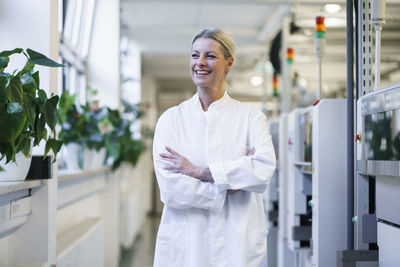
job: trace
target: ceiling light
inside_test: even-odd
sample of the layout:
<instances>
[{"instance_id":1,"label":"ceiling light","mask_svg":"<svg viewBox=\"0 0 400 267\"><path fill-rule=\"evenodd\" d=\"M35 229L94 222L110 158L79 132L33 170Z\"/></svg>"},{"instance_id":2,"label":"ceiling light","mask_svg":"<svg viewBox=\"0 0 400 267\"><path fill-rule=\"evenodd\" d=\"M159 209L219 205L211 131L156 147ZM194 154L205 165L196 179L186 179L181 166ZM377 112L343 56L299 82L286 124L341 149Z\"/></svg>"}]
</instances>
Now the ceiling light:
<instances>
[{"instance_id":1,"label":"ceiling light","mask_svg":"<svg viewBox=\"0 0 400 267\"><path fill-rule=\"evenodd\" d=\"M263 82L263 78L260 76L253 76L252 78L251 76L250 83L254 86L260 86Z\"/></svg>"},{"instance_id":2,"label":"ceiling light","mask_svg":"<svg viewBox=\"0 0 400 267\"><path fill-rule=\"evenodd\" d=\"M326 4L324 7L325 11L329 13L336 13L340 11L341 10L341 6L338 4Z\"/></svg>"},{"instance_id":3,"label":"ceiling light","mask_svg":"<svg viewBox=\"0 0 400 267\"><path fill-rule=\"evenodd\" d=\"M301 87L306 88L308 83L306 79L304 78L300 78L298 82L299 82L299 84Z\"/></svg>"}]
</instances>

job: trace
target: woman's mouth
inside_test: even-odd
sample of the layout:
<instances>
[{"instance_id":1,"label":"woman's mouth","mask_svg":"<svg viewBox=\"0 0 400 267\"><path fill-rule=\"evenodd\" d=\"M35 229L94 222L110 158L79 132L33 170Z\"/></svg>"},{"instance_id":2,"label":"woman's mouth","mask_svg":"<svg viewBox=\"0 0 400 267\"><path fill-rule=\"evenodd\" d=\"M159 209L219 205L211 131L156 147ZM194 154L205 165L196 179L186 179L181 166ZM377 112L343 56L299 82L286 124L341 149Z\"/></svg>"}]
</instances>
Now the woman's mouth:
<instances>
[{"instance_id":1,"label":"woman's mouth","mask_svg":"<svg viewBox=\"0 0 400 267\"><path fill-rule=\"evenodd\" d=\"M201 70L197 70L195 71L196 75L207 75L211 73L211 71Z\"/></svg>"}]
</instances>

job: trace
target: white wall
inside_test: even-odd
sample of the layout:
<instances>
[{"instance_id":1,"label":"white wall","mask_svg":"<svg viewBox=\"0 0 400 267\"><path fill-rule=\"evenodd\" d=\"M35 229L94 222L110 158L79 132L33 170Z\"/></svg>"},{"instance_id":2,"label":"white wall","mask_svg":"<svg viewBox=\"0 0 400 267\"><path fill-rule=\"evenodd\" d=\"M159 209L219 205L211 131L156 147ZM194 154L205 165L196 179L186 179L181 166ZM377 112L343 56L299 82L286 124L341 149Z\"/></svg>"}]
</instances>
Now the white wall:
<instances>
[{"instance_id":1,"label":"white wall","mask_svg":"<svg viewBox=\"0 0 400 267\"><path fill-rule=\"evenodd\" d=\"M58 16L56 7L58 2L54 0L33 0L29 1L21 0L15 0L11 1L5 0L0 0L0 34L1 38L0 47L0 51L7 50L11 50L17 47L24 48L30 48L56 60L58 59L58 43L51 42L55 37L58 41L57 24L57 20ZM37 66L36 68L40 71L41 83L41 88L49 92L50 76L50 68ZM11 60L16 62L16 64L10 64L11 69L18 67L23 67L26 60L25 56L21 55L14 55ZM55 25L50 23L50 17ZM54 26L56 28L54 33Z\"/></svg>"},{"instance_id":2,"label":"white wall","mask_svg":"<svg viewBox=\"0 0 400 267\"><path fill-rule=\"evenodd\" d=\"M150 76L142 76L142 102L150 104L146 112L146 116L142 120L142 125L149 127L154 131L158 119L157 94L158 90L158 86L155 80ZM149 188L150 195L153 196L153 194L156 202L155 211L161 212L162 208L162 204L160 200L158 186L155 180L153 164L152 149L152 139L147 141L146 145L149 147L142 157L144 158L142 162L144 164L143 168L147 171L145 174L150 181ZM151 198L149 205L152 205L152 200ZM153 193L153 187L155 189Z\"/></svg>"},{"instance_id":3,"label":"white wall","mask_svg":"<svg viewBox=\"0 0 400 267\"><path fill-rule=\"evenodd\" d=\"M0 51L7 50L11 50L17 47L24 48L30 48L39 52L57 61L58 49L58 33L57 29L58 13L58 1L54 0L33 0L29 1L21 0L0 0L0 34L1 38L0 47ZM55 265L55 229L56 191L56 179L47 182L41 187L32 191L32 214L27 223L13 234L7 237L0 239L0 266L4 265L9 266L16 262L25 261L23 262L31 261L48 262ZM50 84L57 86L57 70L50 71L50 69L45 67L36 67L40 72L40 87L48 92L56 92L58 88L50 88ZM23 55L14 55L11 60L16 63L10 64L10 69L23 67L26 59Z\"/></svg>"},{"instance_id":4,"label":"white wall","mask_svg":"<svg viewBox=\"0 0 400 267\"><path fill-rule=\"evenodd\" d=\"M144 103L148 103L149 105L148 109L146 111L146 116L142 119L142 123L145 125L154 129L158 118L157 101L157 85L155 81L152 77L148 76L143 76L142 79L142 84L141 89L142 93L142 102Z\"/></svg>"},{"instance_id":5,"label":"white wall","mask_svg":"<svg viewBox=\"0 0 400 267\"><path fill-rule=\"evenodd\" d=\"M93 26L92 38L89 51L88 60L88 70L87 74L88 79L88 83L92 88L97 89L100 103L100 106L109 106L113 108L119 107L120 99L120 91L119 56L120 46L119 48L120 39L119 0L97 0L96 5Z\"/></svg>"}]
</instances>

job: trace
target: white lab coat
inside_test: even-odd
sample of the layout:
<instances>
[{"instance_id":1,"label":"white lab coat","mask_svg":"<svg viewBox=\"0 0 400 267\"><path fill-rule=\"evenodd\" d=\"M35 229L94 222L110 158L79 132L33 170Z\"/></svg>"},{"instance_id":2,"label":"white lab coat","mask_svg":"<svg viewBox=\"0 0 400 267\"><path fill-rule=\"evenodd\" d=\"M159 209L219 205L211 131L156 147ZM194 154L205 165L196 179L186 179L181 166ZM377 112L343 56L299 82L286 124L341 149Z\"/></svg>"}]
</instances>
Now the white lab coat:
<instances>
[{"instance_id":1,"label":"white lab coat","mask_svg":"<svg viewBox=\"0 0 400 267\"><path fill-rule=\"evenodd\" d=\"M164 207L156 243L154 267L255 267L266 266L266 225L262 195L275 169L275 155L271 139L267 127L265 115L260 111L234 100L225 92L224 96L211 104L207 112L203 111L197 94L178 106L170 108L159 118L156 128L153 147L154 165ZM169 164L158 155L162 152L166 153L165 146L169 146L197 166L209 167L215 183L206 182L175 172L167 171L162 168ZM254 147L256 150L254 156L246 156L247 151ZM228 194L227 189L239 189L240 191Z\"/></svg>"}]
</instances>

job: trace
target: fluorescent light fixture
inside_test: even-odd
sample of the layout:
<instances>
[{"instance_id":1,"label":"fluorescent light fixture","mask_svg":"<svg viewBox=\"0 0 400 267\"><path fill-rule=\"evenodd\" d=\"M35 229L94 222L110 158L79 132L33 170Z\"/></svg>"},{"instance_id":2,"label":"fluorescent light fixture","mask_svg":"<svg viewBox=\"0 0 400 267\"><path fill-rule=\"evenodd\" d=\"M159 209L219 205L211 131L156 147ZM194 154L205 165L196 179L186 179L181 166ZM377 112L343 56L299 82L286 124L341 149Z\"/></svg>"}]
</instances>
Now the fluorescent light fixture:
<instances>
[{"instance_id":1,"label":"fluorescent light fixture","mask_svg":"<svg viewBox=\"0 0 400 267\"><path fill-rule=\"evenodd\" d=\"M324 7L325 11L329 13L336 13L340 11L341 10L341 6L338 4L326 4Z\"/></svg>"},{"instance_id":2,"label":"fluorescent light fixture","mask_svg":"<svg viewBox=\"0 0 400 267\"><path fill-rule=\"evenodd\" d=\"M262 77L260 76L253 76L252 78L251 76L250 83L254 86L260 86L263 82L264 81Z\"/></svg>"}]
</instances>

